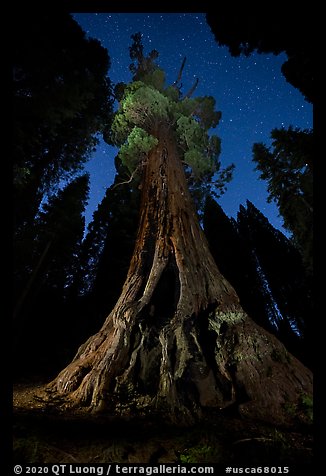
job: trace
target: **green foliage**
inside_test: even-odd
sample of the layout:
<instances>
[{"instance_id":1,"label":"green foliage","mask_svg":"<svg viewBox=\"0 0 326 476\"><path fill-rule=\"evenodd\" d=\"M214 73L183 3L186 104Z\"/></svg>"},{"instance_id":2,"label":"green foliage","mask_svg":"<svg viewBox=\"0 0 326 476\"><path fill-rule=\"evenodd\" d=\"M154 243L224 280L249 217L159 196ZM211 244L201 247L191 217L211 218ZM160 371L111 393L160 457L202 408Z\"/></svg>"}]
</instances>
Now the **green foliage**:
<instances>
[{"instance_id":1,"label":"green foliage","mask_svg":"<svg viewBox=\"0 0 326 476\"><path fill-rule=\"evenodd\" d=\"M212 176L217 170L219 164L218 157L220 150L220 141L218 137L214 136L209 137L203 124L193 116L186 116L180 112L194 111L199 103L204 107L197 113L203 115L205 125L210 124L208 110L213 107L214 101L206 100L194 102L187 98L182 106L160 92L151 85L147 85L141 81L136 81L126 88L120 104L120 109L116 114L112 124L110 135L107 139L113 144L121 146L119 156L132 174L139 162L157 143L152 135L148 134L159 121L166 121L174 125L179 147L182 151L185 163L191 168L193 177L198 180L208 176ZM147 75L147 80L151 77L155 79L155 74ZM216 118L213 113L211 119L215 124Z\"/></svg>"},{"instance_id":2,"label":"green foliage","mask_svg":"<svg viewBox=\"0 0 326 476\"><path fill-rule=\"evenodd\" d=\"M113 122L110 129L106 130L104 138L108 144L113 145L120 145L127 141L128 136L132 129L132 127L126 118L124 114L120 113L117 113L114 118Z\"/></svg>"},{"instance_id":3,"label":"green foliage","mask_svg":"<svg viewBox=\"0 0 326 476\"><path fill-rule=\"evenodd\" d=\"M131 134L135 126L140 127L145 131L149 131L155 122L161 119L166 119L168 114L169 100L158 91L152 87L140 81L136 81L125 87L123 97L121 98L120 107L114 117L111 128L106 132L105 139L109 144L120 146L130 141L129 135Z\"/></svg>"},{"instance_id":4,"label":"green foliage","mask_svg":"<svg viewBox=\"0 0 326 476\"><path fill-rule=\"evenodd\" d=\"M176 104L174 106L174 116L176 123L180 116L190 117L193 116L194 113L196 109L195 100L187 97L181 98L177 98Z\"/></svg>"},{"instance_id":5,"label":"green foliage","mask_svg":"<svg viewBox=\"0 0 326 476\"><path fill-rule=\"evenodd\" d=\"M138 127L134 127L128 137L127 142L121 146L120 150L119 155L123 163L128 169L132 173L136 168L140 160L145 158L147 153L156 145L157 145L158 141L154 136L147 134L147 132L142 129Z\"/></svg>"},{"instance_id":6,"label":"green foliage","mask_svg":"<svg viewBox=\"0 0 326 476\"><path fill-rule=\"evenodd\" d=\"M291 417L295 417L295 416L297 412L297 405L295 403L291 402L286 402L284 405L284 409L287 414Z\"/></svg>"},{"instance_id":7,"label":"green foliage","mask_svg":"<svg viewBox=\"0 0 326 476\"><path fill-rule=\"evenodd\" d=\"M304 417L308 424L313 423L313 400L312 396L305 394L301 394L299 401L296 403L285 402L284 406L284 410L292 417Z\"/></svg>"},{"instance_id":8,"label":"green foliage","mask_svg":"<svg viewBox=\"0 0 326 476\"><path fill-rule=\"evenodd\" d=\"M168 120L169 100L152 86L141 82L133 83L133 88L128 88L124 98L121 104L122 108L122 112L130 123L140 126L148 130L159 120Z\"/></svg>"},{"instance_id":9,"label":"green foliage","mask_svg":"<svg viewBox=\"0 0 326 476\"><path fill-rule=\"evenodd\" d=\"M313 398L310 396L306 394L302 394L301 396L300 403L299 405L306 415L310 423L311 422L312 424L313 420Z\"/></svg>"},{"instance_id":10,"label":"green foliage","mask_svg":"<svg viewBox=\"0 0 326 476\"><path fill-rule=\"evenodd\" d=\"M222 114L215 110L215 99L210 96L192 98L187 95L183 98L179 87L165 84L165 73L155 63L158 54L154 49L149 55L145 56L140 33L132 35L133 43L130 49L130 56L133 62L130 68L133 73L133 82L126 86L116 88L116 95L119 99L119 108L115 115L111 129L105 133L105 141L120 148L119 156L132 174L146 154L158 143L153 140L161 124L174 131L176 143L181 157L185 165L186 173L190 181L190 188L196 192L199 204L208 190L205 184L212 184L220 195L224 192L226 183L231 179L234 166L230 165L226 169L222 169L219 159L220 149L220 140L217 136L209 135L209 129L216 127Z\"/></svg>"},{"instance_id":11,"label":"green foliage","mask_svg":"<svg viewBox=\"0 0 326 476\"><path fill-rule=\"evenodd\" d=\"M192 117L181 115L176 122L176 131L178 135L179 141L181 148L190 150L196 147L200 147L201 143L205 141L205 132L200 126Z\"/></svg>"},{"instance_id":12,"label":"green foliage","mask_svg":"<svg viewBox=\"0 0 326 476\"><path fill-rule=\"evenodd\" d=\"M195 148L186 151L184 155L184 159L187 164L190 165L194 176L196 179L202 177L208 173L212 170L212 166L211 162L207 160L203 160L203 156L201 151Z\"/></svg>"}]
</instances>

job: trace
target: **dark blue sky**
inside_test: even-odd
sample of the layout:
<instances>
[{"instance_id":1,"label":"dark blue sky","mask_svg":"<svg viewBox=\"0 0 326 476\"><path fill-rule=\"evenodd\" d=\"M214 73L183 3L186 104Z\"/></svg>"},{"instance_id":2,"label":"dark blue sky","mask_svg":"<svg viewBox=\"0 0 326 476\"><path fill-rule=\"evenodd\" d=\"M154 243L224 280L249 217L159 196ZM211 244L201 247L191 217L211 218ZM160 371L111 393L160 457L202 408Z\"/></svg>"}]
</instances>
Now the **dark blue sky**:
<instances>
[{"instance_id":1,"label":"dark blue sky","mask_svg":"<svg viewBox=\"0 0 326 476\"><path fill-rule=\"evenodd\" d=\"M128 48L131 44L131 34L141 31L146 53L155 48L159 53L158 64L165 70L168 83L173 83L178 73L183 57L187 57L182 79L184 93L192 86L197 76L200 82L193 96L210 95L216 99L216 108L222 112L222 119L214 132L222 141L221 163L223 167L233 162L236 166L232 182L228 184L227 191L218 201L228 216L236 217L240 204L244 204L248 198L268 219L272 225L284 232L276 205L267 203L267 184L259 179L252 160L252 145L256 142L263 142L270 146L270 133L273 128L293 126L308 129L312 127L312 105L306 102L301 93L287 82L281 72L281 67L287 55L254 54L249 57L232 57L226 47L218 46L209 27L206 22L204 13L74 13L73 17L90 37L97 38L108 51L111 61L109 76L113 82L129 82L131 78L129 67L130 61ZM90 197L86 213L86 224L90 221L93 213L102 199L108 186L112 183L115 175L114 160L117 150L102 141L86 167L91 176Z\"/></svg>"}]
</instances>

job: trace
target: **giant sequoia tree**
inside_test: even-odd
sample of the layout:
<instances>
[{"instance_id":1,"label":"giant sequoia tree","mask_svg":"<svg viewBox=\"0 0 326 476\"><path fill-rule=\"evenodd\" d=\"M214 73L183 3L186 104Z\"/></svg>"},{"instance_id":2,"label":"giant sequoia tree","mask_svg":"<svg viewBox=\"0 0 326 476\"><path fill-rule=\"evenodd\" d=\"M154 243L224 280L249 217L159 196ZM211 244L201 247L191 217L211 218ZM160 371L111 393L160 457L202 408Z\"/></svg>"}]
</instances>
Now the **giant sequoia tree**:
<instances>
[{"instance_id":1,"label":"giant sequoia tree","mask_svg":"<svg viewBox=\"0 0 326 476\"><path fill-rule=\"evenodd\" d=\"M208 135L208 129L217 125L220 114L215 112L213 97L191 98L194 88L182 97L179 86L182 69L174 85L166 87L163 72L155 65L156 51L145 58L139 35L135 35L132 52L134 81L120 90L120 102L111 131L111 141L121 145L120 157L130 170L130 178L138 176L142 196L138 233L128 273L119 298L100 330L81 346L72 362L48 385L47 389L64 398L68 405L85 406L92 410L126 414L131 411L162 414L169 420L190 422L204 415L207 408L224 408L231 404L237 405L241 414L274 421L287 419L285 403L297 404L302 395L311 393L311 374L297 359L290 355L279 341L254 323L245 313L233 288L220 273L210 253L188 189L186 176L199 177L211 176L218 168L219 139Z\"/></svg>"}]
</instances>

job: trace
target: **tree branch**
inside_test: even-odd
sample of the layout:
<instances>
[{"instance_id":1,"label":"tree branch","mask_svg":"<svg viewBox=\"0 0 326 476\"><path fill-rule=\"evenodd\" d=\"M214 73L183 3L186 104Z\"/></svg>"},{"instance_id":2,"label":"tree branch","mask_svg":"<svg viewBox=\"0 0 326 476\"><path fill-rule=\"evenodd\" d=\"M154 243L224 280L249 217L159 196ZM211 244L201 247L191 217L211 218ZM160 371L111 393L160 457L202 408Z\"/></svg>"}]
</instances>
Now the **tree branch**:
<instances>
[{"instance_id":1,"label":"tree branch","mask_svg":"<svg viewBox=\"0 0 326 476\"><path fill-rule=\"evenodd\" d=\"M181 86L178 88L178 86L177 86L181 79L183 70L185 65L186 59L186 57L184 57L182 64L179 71L178 76L176 80L172 85L172 87L174 87L176 89L180 89Z\"/></svg>"},{"instance_id":2,"label":"tree branch","mask_svg":"<svg viewBox=\"0 0 326 476\"><path fill-rule=\"evenodd\" d=\"M196 80L193 86L192 87L183 98L183 99L191 97L196 88L198 84L199 80L197 77Z\"/></svg>"},{"instance_id":3,"label":"tree branch","mask_svg":"<svg viewBox=\"0 0 326 476\"><path fill-rule=\"evenodd\" d=\"M120 182L116 184L112 187L112 190L116 188L118 186L125 184L131 183L134 178L135 175L139 169L145 165L146 161L144 160L142 160L135 169L130 176L128 180Z\"/></svg>"}]
</instances>

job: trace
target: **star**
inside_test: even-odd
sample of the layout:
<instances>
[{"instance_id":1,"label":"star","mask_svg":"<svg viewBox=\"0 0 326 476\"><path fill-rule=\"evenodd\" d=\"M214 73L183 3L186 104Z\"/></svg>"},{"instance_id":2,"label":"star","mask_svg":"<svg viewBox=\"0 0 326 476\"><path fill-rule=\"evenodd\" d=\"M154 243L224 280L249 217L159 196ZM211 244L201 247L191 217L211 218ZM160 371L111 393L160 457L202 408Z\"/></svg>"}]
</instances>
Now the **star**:
<instances>
[{"instance_id":1,"label":"star","mask_svg":"<svg viewBox=\"0 0 326 476\"><path fill-rule=\"evenodd\" d=\"M201 96L210 95L216 99L217 107L222 113L222 119L214 133L220 137L222 142L221 162L223 167L235 162L236 170L233 180L228 184L226 193L217 201L228 216L235 217L241 204L245 204L248 199L259 209L264 211L271 224L283 232L287 233L282 227L282 222L275 204L266 202L267 184L259 179L251 161L253 144L257 142L270 143L270 133L272 129L291 126L307 129L312 128L312 106L305 101L301 93L285 81L280 69L286 58L285 54L274 56L254 53L248 57L232 57L226 47L218 46L203 13L79 13L71 14L89 36L98 39L108 51L111 61L110 78L114 83L121 82L127 83L131 80L129 50L131 43L130 35L139 31L143 33L143 40L145 53L155 48L159 53L158 64L165 70L168 83L172 84L176 78L181 58L187 57L183 75L184 88L188 90L194 77L199 77L199 82L195 95ZM101 198L91 192L96 188L101 189L104 197L105 189L111 185L114 179L114 160L117 150L108 146L102 140L87 167L91 175L91 187L89 203L86 213L86 223L89 221ZM246 180L241 180L242 175L246 175Z\"/></svg>"}]
</instances>

